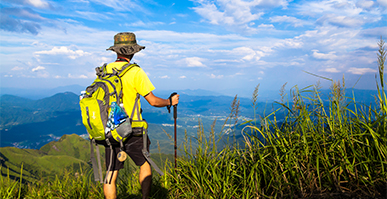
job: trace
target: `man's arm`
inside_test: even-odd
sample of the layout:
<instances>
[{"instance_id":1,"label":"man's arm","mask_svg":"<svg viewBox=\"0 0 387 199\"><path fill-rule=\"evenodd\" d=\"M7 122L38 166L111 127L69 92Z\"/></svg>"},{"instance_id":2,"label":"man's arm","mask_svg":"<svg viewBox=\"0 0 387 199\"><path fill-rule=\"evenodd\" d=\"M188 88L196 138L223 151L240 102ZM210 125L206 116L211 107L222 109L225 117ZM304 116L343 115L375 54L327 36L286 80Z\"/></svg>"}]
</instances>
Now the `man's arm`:
<instances>
[{"instance_id":1,"label":"man's arm","mask_svg":"<svg viewBox=\"0 0 387 199\"><path fill-rule=\"evenodd\" d=\"M170 104L170 100L168 99L163 99L158 97L153 94L153 92L150 92L149 94L144 97L148 102L151 106L158 107L164 107L170 105L175 105L179 103L179 96L178 94L173 96L172 99L172 104Z\"/></svg>"}]
</instances>

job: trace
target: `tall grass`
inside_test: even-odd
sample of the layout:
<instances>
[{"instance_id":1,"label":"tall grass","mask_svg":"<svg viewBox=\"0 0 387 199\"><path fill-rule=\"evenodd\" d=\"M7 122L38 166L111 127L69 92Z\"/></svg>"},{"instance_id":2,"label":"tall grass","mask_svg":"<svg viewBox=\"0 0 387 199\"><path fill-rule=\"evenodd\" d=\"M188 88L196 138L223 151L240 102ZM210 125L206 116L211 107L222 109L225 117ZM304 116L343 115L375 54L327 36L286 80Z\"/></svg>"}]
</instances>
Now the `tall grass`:
<instances>
[{"instance_id":1,"label":"tall grass","mask_svg":"<svg viewBox=\"0 0 387 199\"><path fill-rule=\"evenodd\" d=\"M244 123L245 127L242 131L245 141L245 146L239 146L234 142L222 149L218 150L213 130L209 131L210 136L206 138L203 128L199 128L197 137L198 147L194 149L190 148L191 139L186 138L183 149L184 153L179 159L177 168L170 173L170 198L293 198L297 197L306 198L356 197L377 198L385 198L387 186L387 152L386 145L387 141L386 126L387 102L384 87L384 66L386 55L382 38L379 44L378 62L380 86L378 84L378 106L367 106L357 102L355 98L345 97L345 78L341 81L332 81L331 91L328 102L323 101L317 85L301 89L296 86L291 89L290 96L291 100L285 101L283 90L281 102L277 102L282 107L265 116L258 117ZM256 104L258 85L253 94L253 109ZM232 115L236 115L237 100L233 100ZM284 120L280 121L276 119L280 114L284 116ZM259 118L261 125L255 124Z\"/></svg>"},{"instance_id":2,"label":"tall grass","mask_svg":"<svg viewBox=\"0 0 387 199\"><path fill-rule=\"evenodd\" d=\"M84 173L82 172L73 172L68 170L64 170L63 173L58 174L53 180L49 178L39 180L41 181L25 183L22 182L22 174L23 168L21 168L20 180L13 180L8 176L0 176L0 182L1 186L0 191L0 196L3 198L84 198L103 198L103 193L101 185L92 181L91 180L92 171L88 171ZM16 189L17 186L20 189Z\"/></svg>"}]
</instances>

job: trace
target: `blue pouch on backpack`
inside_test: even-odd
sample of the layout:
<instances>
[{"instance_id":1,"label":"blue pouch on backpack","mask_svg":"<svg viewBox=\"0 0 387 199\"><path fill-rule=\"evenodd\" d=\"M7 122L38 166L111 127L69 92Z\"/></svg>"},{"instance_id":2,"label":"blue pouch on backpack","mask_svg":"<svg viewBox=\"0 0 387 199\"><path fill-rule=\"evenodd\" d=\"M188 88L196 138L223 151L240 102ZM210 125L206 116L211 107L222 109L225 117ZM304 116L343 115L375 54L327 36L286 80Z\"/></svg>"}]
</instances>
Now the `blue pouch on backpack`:
<instances>
[{"instance_id":1,"label":"blue pouch on backpack","mask_svg":"<svg viewBox=\"0 0 387 199\"><path fill-rule=\"evenodd\" d=\"M122 107L121 107L115 102L114 101L111 105L111 111L110 111L107 123L107 127L111 130L112 130L116 129L119 125L126 121L126 120L128 117L128 116Z\"/></svg>"}]
</instances>

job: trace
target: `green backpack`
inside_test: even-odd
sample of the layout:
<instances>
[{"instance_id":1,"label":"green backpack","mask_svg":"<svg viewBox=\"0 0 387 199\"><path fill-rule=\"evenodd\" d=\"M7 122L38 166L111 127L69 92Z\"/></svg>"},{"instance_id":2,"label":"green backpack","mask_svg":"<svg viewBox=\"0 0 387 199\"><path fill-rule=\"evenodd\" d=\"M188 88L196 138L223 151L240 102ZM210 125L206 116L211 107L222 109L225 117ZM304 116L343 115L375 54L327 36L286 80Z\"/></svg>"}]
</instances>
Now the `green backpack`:
<instances>
[{"instance_id":1,"label":"green backpack","mask_svg":"<svg viewBox=\"0 0 387 199\"><path fill-rule=\"evenodd\" d=\"M133 67L139 67L135 64L126 64L119 70L113 68L113 73L106 73L106 63L102 66L96 68L96 73L97 77L91 85L86 88L86 93L80 101L81 112L82 116L82 121L87 130L90 140L94 139L96 142L103 143L107 139L112 142L122 143L131 133L131 119L125 113L122 106L122 84L121 77ZM120 114L121 118L115 118L117 112ZM137 107L137 97L135 105Z\"/></svg>"},{"instance_id":2,"label":"green backpack","mask_svg":"<svg viewBox=\"0 0 387 199\"><path fill-rule=\"evenodd\" d=\"M140 67L136 64L132 64L128 63L120 69L113 68L113 73L107 73L106 64L96 68L96 73L97 77L91 85L87 87L85 92L80 101L80 105L82 118L82 122L86 128L89 135L91 147L91 159L94 171L95 180L102 182L102 171L100 162L99 148L97 144L101 144L112 148L112 145L119 145L121 150L117 157L120 161L124 161L126 158L123 142L131 135L134 129L140 132L143 136L144 146L142 151L144 156L160 175L164 175L163 174L150 158L150 156L146 146L147 140L147 131L148 125L145 120L133 120L134 112L137 112L137 118L140 118L140 113L139 104L140 96L137 92L137 94L131 116L126 115L126 113L122 105L122 82L121 77L133 67ZM93 145L95 145L97 151L98 167L95 159ZM114 157L111 153L110 158ZM106 177L104 182L107 182Z\"/></svg>"}]
</instances>

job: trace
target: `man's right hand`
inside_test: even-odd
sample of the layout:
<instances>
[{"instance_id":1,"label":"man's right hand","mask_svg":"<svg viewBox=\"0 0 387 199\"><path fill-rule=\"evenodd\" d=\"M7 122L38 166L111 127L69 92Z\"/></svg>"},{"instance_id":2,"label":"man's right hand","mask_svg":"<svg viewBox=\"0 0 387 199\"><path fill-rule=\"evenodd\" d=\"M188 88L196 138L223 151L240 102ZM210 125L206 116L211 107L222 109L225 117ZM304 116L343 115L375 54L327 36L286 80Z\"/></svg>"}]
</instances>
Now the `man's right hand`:
<instances>
[{"instance_id":1,"label":"man's right hand","mask_svg":"<svg viewBox=\"0 0 387 199\"><path fill-rule=\"evenodd\" d=\"M175 93L174 93L170 96L171 100L169 101L173 102L169 105L172 106L177 105L179 102L179 94Z\"/></svg>"}]
</instances>

